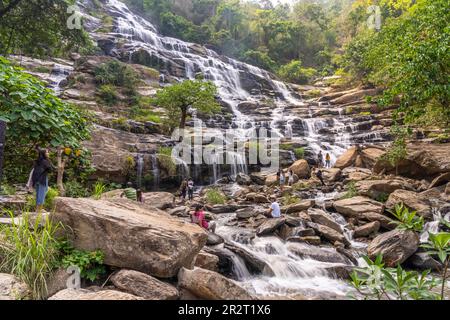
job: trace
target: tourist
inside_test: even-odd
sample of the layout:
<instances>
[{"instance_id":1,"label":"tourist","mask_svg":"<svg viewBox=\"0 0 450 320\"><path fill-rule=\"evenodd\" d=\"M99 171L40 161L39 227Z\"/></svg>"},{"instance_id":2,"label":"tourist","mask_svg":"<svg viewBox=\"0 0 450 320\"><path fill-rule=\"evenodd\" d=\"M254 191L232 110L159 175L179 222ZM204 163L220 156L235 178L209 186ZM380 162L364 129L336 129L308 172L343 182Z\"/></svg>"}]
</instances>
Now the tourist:
<instances>
[{"instance_id":1,"label":"tourist","mask_svg":"<svg viewBox=\"0 0 450 320\"><path fill-rule=\"evenodd\" d=\"M289 170L289 172L288 185L291 186L294 184L294 174L292 170Z\"/></svg>"},{"instance_id":2,"label":"tourist","mask_svg":"<svg viewBox=\"0 0 450 320\"><path fill-rule=\"evenodd\" d=\"M203 206L199 204L197 204L195 208L195 212L191 215L191 219L192 223L198 224L198 225L206 230L210 231L215 234L216 227L216 223L213 221L208 222L205 218L205 214L203 210Z\"/></svg>"},{"instance_id":3,"label":"tourist","mask_svg":"<svg viewBox=\"0 0 450 320\"><path fill-rule=\"evenodd\" d=\"M323 166L324 164L324 160L322 151L321 149L318 155L318 162L317 160L319 168Z\"/></svg>"},{"instance_id":4,"label":"tourist","mask_svg":"<svg viewBox=\"0 0 450 320\"><path fill-rule=\"evenodd\" d=\"M141 203L144 203L143 194L142 190L141 189L137 189L137 193L136 191L137 197L137 201Z\"/></svg>"},{"instance_id":5,"label":"tourist","mask_svg":"<svg viewBox=\"0 0 450 320\"><path fill-rule=\"evenodd\" d=\"M322 186L326 186L325 185L323 178L323 173L319 167L318 170L316 173L317 178L319 179L322 184Z\"/></svg>"},{"instance_id":6,"label":"tourist","mask_svg":"<svg viewBox=\"0 0 450 320\"><path fill-rule=\"evenodd\" d=\"M48 190L48 175L54 168L53 164L49 161L49 151L46 149L42 149L38 151L38 159L35 161L32 176L32 186L36 191L36 212L40 213L43 207Z\"/></svg>"},{"instance_id":7,"label":"tourist","mask_svg":"<svg viewBox=\"0 0 450 320\"><path fill-rule=\"evenodd\" d=\"M130 182L127 183L127 188L122 192L120 196L121 198L125 197L130 200L137 201L138 201L137 192L138 191L134 188L132 183Z\"/></svg>"},{"instance_id":8,"label":"tourist","mask_svg":"<svg viewBox=\"0 0 450 320\"><path fill-rule=\"evenodd\" d=\"M190 201L192 201L194 196L194 182L192 178L190 178L188 182L188 197Z\"/></svg>"},{"instance_id":9,"label":"tourist","mask_svg":"<svg viewBox=\"0 0 450 320\"><path fill-rule=\"evenodd\" d=\"M331 168L331 157L329 153L327 153L326 156L326 168Z\"/></svg>"},{"instance_id":10,"label":"tourist","mask_svg":"<svg viewBox=\"0 0 450 320\"><path fill-rule=\"evenodd\" d=\"M267 217L272 218L280 218L281 216L281 211L278 201L277 203L277 198L274 196L272 196L271 199L272 203L269 210L268 209Z\"/></svg>"},{"instance_id":11,"label":"tourist","mask_svg":"<svg viewBox=\"0 0 450 320\"><path fill-rule=\"evenodd\" d=\"M180 197L182 200L184 202L186 198L187 193L188 183L187 179L183 179L183 180L180 187Z\"/></svg>"},{"instance_id":12,"label":"tourist","mask_svg":"<svg viewBox=\"0 0 450 320\"><path fill-rule=\"evenodd\" d=\"M285 175L282 169L280 169L277 175L279 182L281 192L282 190L283 192L284 188L286 180Z\"/></svg>"}]
</instances>

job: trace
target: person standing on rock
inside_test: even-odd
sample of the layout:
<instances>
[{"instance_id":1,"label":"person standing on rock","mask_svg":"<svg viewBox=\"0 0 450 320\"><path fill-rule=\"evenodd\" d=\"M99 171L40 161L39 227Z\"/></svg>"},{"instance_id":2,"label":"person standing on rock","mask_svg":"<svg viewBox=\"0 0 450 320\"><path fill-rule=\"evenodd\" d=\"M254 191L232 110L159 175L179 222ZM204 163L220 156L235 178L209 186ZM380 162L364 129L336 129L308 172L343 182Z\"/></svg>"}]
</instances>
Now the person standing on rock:
<instances>
[{"instance_id":1,"label":"person standing on rock","mask_svg":"<svg viewBox=\"0 0 450 320\"><path fill-rule=\"evenodd\" d=\"M292 170L289 170L288 185L291 186L294 184L294 174Z\"/></svg>"},{"instance_id":2,"label":"person standing on rock","mask_svg":"<svg viewBox=\"0 0 450 320\"><path fill-rule=\"evenodd\" d=\"M267 214L267 217L270 218L280 218L281 216L281 210L278 202L276 197L272 195L271 199L272 203Z\"/></svg>"},{"instance_id":3,"label":"person standing on rock","mask_svg":"<svg viewBox=\"0 0 450 320\"><path fill-rule=\"evenodd\" d=\"M323 166L324 162L324 160L322 151L321 149L318 155L318 166L319 168Z\"/></svg>"},{"instance_id":4,"label":"person standing on rock","mask_svg":"<svg viewBox=\"0 0 450 320\"><path fill-rule=\"evenodd\" d=\"M186 199L188 184L188 183L187 179L183 179L183 180L180 187L180 196L182 200L183 203Z\"/></svg>"},{"instance_id":5,"label":"person standing on rock","mask_svg":"<svg viewBox=\"0 0 450 320\"><path fill-rule=\"evenodd\" d=\"M195 211L191 216L191 221L196 224L197 224L204 229L213 232L211 233L215 233L216 227L216 225L214 221L208 222L205 218L205 214L203 210L203 206L199 204L195 206Z\"/></svg>"},{"instance_id":6,"label":"person standing on rock","mask_svg":"<svg viewBox=\"0 0 450 320\"><path fill-rule=\"evenodd\" d=\"M193 200L194 194L194 182L192 178L190 178L188 182L188 187L187 185L188 191L188 198L191 202Z\"/></svg>"},{"instance_id":7,"label":"person standing on rock","mask_svg":"<svg viewBox=\"0 0 450 320\"><path fill-rule=\"evenodd\" d=\"M127 183L127 188L122 192L120 196L121 198L125 197L130 200L134 201L138 201L137 189L133 188L133 184L130 182Z\"/></svg>"},{"instance_id":8,"label":"person standing on rock","mask_svg":"<svg viewBox=\"0 0 450 320\"><path fill-rule=\"evenodd\" d=\"M319 179L322 184L322 186L326 186L325 185L323 178L323 173L321 169L319 167L316 173L317 178Z\"/></svg>"},{"instance_id":9,"label":"person standing on rock","mask_svg":"<svg viewBox=\"0 0 450 320\"><path fill-rule=\"evenodd\" d=\"M331 168L331 157L329 153L327 153L326 156L326 168Z\"/></svg>"},{"instance_id":10,"label":"person standing on rock","mask_svg":"<svg viewBox=\"0 0 450 320\"><path fill-rule=\"evenodd\" d=\"M284 189L285 184L286 180L286 179L285 175L282 169L280 169L277 175L278 177L280 188L281 191L285 190Z\"/></svg>"},{"instance_id":11,"label":"person standing on rock","mask_svg":"<svg viewBox=\"0 0 450 320\"><path fill-rule=\"evenodd\" d=\"M42 210L48 190L48 174L55 169L55 168L49 159L49 153L48 149L40 149L38 152L38 158L34 164L32 176L32 185L36 192L36 212L40 213Z\"/></svg>"}]
</instances>

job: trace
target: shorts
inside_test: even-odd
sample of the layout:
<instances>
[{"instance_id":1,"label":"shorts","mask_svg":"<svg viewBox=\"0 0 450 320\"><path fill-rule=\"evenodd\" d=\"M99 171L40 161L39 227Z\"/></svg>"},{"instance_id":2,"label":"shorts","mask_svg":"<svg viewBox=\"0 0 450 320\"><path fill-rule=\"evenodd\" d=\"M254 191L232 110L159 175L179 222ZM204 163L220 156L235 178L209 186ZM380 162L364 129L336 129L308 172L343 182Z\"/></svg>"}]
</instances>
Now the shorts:
<instances>
[{"instance_id":1,"label":"shorts","mask_svg":"<svg viewBox=\"0 0 450 320\"><path fill-rule=\"evenodd\" d=\"M39 183L38 182L35 186L36 192L36 205L43 205L45 202L46 195L48 191L48 185L43 185Z\"/></svg>"}]
</instances>

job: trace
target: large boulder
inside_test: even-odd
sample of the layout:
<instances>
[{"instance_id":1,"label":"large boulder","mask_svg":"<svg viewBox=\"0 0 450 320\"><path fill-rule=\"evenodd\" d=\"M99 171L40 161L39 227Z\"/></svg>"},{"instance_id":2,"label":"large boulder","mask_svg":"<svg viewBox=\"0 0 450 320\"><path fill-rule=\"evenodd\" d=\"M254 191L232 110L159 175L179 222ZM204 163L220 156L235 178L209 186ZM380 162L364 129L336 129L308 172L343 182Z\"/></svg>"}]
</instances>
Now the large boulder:
<instances>
[{"instance_id":1,"label":"large boulder","mask_svg":"<svg viewBox=\"0 0 450 320\"><path fill-rule=\"evenodd\" d=\"M403 190L396 190L395 192L391 193L385 206L389 209L393 209L396 204L403 203L407 207L418 212L416 213L425 218L432 218L432 214L431 205L428 199L413 191Z\"/></svg>"},{"instance_id":2,"label":"large boulder","mask_svg":"<svg viewBox=\"0 0 450 320\"><path fill-rule=\"evenodd\" d=\"M295 162L289 169L290 170L292 170L294 174L298 176L299 179L306 179L310 178L311 174L310 166L309 165L307 161L302 159Z\"/></svg>"},{"instance_id":3,"label":"large boulder","mask_svg":"<svg viewBox=\"0 0 450 320\"><path fill-rule=\"evenodd\" d=\"M219 268L219 257L216 255L206 252L202 250L203 251L200 251L196 258L194 265L196 267L212 271L217 272Z\"/></svg>"},{"instance_id":4,"label":"large boulder","mask_svg":"<svg viewBox=\"0 0 450 320\"><path fill-rule=\"evenodd\" d=\"M224 239L219 235L215 233L209 232L208 231L207 240L206 244L209 246L213 246L218 245L224 242Z\"/></svg>"},{"instance_id":5,"label":"large boulder","mask_svg":"<svg viewBox=\"0 0 450 320\"><path fill-rule=\"evenodd\" d=\"M192 266L195 257L207 241L207 234L198 226L172 217L163 211L128 200L104 200L61 198L56 198L56 211L51 214L51 219L56 222L61 222L65 227L66 235L73 243L76 248L91 251L99 249L105 253L105 264L117 267L137 270L161 278L169 278L175 276L180 268Z\"/></svg>"},{"instance_id":6,"label":"large boulder","mask_svg":"<svg viewBox=\"0 0 450 320\"><path fill-rule=\"evenodd\" d=\"M286 221L286 219L284 218L276 218L274 219L268 219L261 224L256 231L256 234L259 236L268 235L272 234L275 230L282 226Z\"/></svg>"},{"instance_id":7,"label":"large boulder","mask_svg":"<svg viewBox=\"0 0 450 320\"><path fill-rule=\"evenodd\" d=\"M372 96L376 95L381 91L378 89L363 89L355 91L346 93L345 94L330 101L331 103L335 105L339 105L351 103L355 103L362 100L363 99L367 96Z\"/></svg>"},{"instance_id":8,"label":"large boulder","mask_svg":"<svg viewBox=\"0 0 450 320\"><path fill-rule=\"evenodd\" d=\"M419 236L413 231L405 231L396 229L378 236L370 243L367 249L370 258L375 259L380 253L383 257L383 260L387 267L394 267L401 264L416 252L419 247Z\"/></svg>"},{"instance_id":9,"label":"large boulder","mask_svg":"<svg viewBox=\"0 0 450 320\"><path fill-rule=\"evenodd\" d=\"M392 220L387 217L383 214L384 208L383 204L369 198L360 196L351 198L335 201L333 205L337 212L348 218L355 218L359 220L367 221L371 222L375 221L379 221L383 227L388 229L392 229L393 225L391 224Z\"/></svg>"},{"instance_id":10,"label":"large boulder","mask_svg":"<svg viewBox=\"0 0 450 320\"><path fill-rule=\"evenodd\" d=\"M92 291L84 289L65 289L60 291L48 299L49 300L95 300L104 300L108 301L123 300L144 300L144 299L131 294L118 291L114 290L110 290Z\"/></svg>"},{"instance_id":11,"label":"large boulder","mask_svg":"<svg viewBox=\"0 0 450 320\"><path fill-rule=\"evenodd\" d=\"M338 181L341 177L341 175L342 171L340 169L336 168L331 168L327 169L322 169L323 175L324 180L331 183L334 182Z\"/></svg>"},{"instance_id":12,"label":"large boulder","mask_svg":"<svg viewBox=\"0 0 450 320\"><path fill-rule=\"evenodd\" d=\"M315 201L313 200L303 200L298 203L285 206L284 205L281 209L281 212L284 214L292 214L300 212L307 210L315 205Z\"/></svg>"},{"instance_id":13,"label":"large boulder","mask_svg":"<svg viewBox=\"0 0 450 320\"><path fill-rule=\"evenodd\" d=\"M178 277L178 286L191 292L197 297L208 300L255 300L255 297L253 296L233 280L227 278L215 272L199 268L194 268L193 270L189 270L183 267L179 272Z\"/></svg>"},{"instance_id":14,"label":"large boulder","mask_svg":"<svg viewBox=\"0 0 450 320\"><path fill-rule=\"evenodd\" d=\"M173 206L175 201L175 197L172 193L164 192L149 192L151 193L147 193L143 194L143 199L145 203L150 205L156 208L163 210L174 207Z\"/></svg>"},{"instance_id":15,"label":"large boulder","mask_svg":"<svg viewBox=\"0 0 450 320\"><path fill-rule=\"evenodd\" d=\"M179 296L178 290L173 286L163 282L149 275L136 271L122 269L111 277L111 282L120 290L148 300L177 300Z\"/></svg>"},{"instance_id":16,"label":"large boulder","mask_svg":"<svg viewBox=\"0 0 450 320\"><path fill-rule=\"evenodd\" d=\"M357 149L356 147L351 147L343 154L338 158L335 164L335 168L343 169L349 167L353 165L356 159L358 154Z\"/></svg>"},{"instance_id":17,"label":"large boulder","mask_svg":"<svg viewBox=\"0 0 450 320\"><path fill-rule=\"evenodd\" d=\"M362 150L360 154L362 163L366 169L367 168L372 169L375 165L382 157L385 153L385 150L377 148L371 147L363 150Z\"/></svg>"},{"instance_id":18,"label":"large boulder","mask_svg":"<svg viewBox=\"0 0 450 320\"><path fill-rule=\"evenodd\" d=\"M252 184L252 179L248 175L241 173L239 173L236 178L236 182L240 185L247 185L247 186Z\"/></svg>"},{"instance_id":19,"label":"large boulder","mask_svg":"<svg viewBox=\"0 0 450 320\"><path fill-rule=\"evenodd\" d=\"M306 224L308 225L307 226L311 228L318 234L332 243L336 242L337 241L342 243L346 242L345 236L343 235L342 231L340 232L327 226L315 223L310 222Z\"/></svg>"},{"instance_id":20,"label":"large boulder","mask_svg":"<svg viewBox=\"0 0 450 320\"><path fill-rule=\"evenodd\" d=\"M308 213L311 218L313 222L326 226L340 233L342 233L342 229L341 227L334 219L330 214L320 209L309 208Z\"/></svg>"},{"instance_id":21,"label":"large boulder","mask_svg":"<svg viewBox=\"0 0 450 320\"><path fill-rule=\"evenodd\" d=\"M409 183L403 180L395 179L391 180L366 180L358 181L355 186L357 188L359 195L367 196L375 199L382 194L390 194L395 191L399 189L412 190L413 188Z\"/></svg>"},{"instance_id":22,"label":"large boulder","mask_svg":"<svg viewBox=\"0 0 450 320\"><path fill-rule=\"evenodd\" d=\"M296 243L288 243L287 247L289 251L290 251L301 258L310 258L318 261L332 263L339 263L343 264L352 265L348 258L339 253L334 249L311 246L306 244Z\"/></svg>"},{"instance_id":23,"label":"large boulder","mask_svg":"<svg viewBox=\"0 0 450 320\"><path fill-rule=\"evenodd\" d=\"M355 228L353 236L354 236L354 238L366 237L379 231L380 227L381 226L379 221L373 221L375 222L368 223L363 225L356 228Z\"/></svg>"},{"instance_id":24,"label":"large boulder","mask_svg":"<svg viewBox=\"0 0 450 320\"><path fill-rule=\"evenodd\" d=\"M29 297L31 292L26 284L13 275L2 273L0 273L0 300L21 300Z\"/></svg>"}]
</instances>

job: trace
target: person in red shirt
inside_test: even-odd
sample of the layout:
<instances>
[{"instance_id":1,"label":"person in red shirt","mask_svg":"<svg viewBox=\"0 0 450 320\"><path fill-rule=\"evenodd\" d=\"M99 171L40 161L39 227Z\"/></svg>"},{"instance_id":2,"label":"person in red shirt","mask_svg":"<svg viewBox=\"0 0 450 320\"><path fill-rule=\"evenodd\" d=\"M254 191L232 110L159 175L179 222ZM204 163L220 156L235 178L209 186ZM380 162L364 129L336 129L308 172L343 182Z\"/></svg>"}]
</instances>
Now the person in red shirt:
<instances>
[{"instance_id":1,"label":"person in red shirt","mask_svg":"<svg viewBox=\"0 0 450 320\"><path fill-rule=\"evenodd\" d=\"M203 210L203 206L201 205L197 205L195 209L195 212L191 215L191 219L193 223L197 224L203 228L214 233L215 233L216 225L214 221L208 222L205 218L205 214Z\"/></svg>"}]
</instances>

